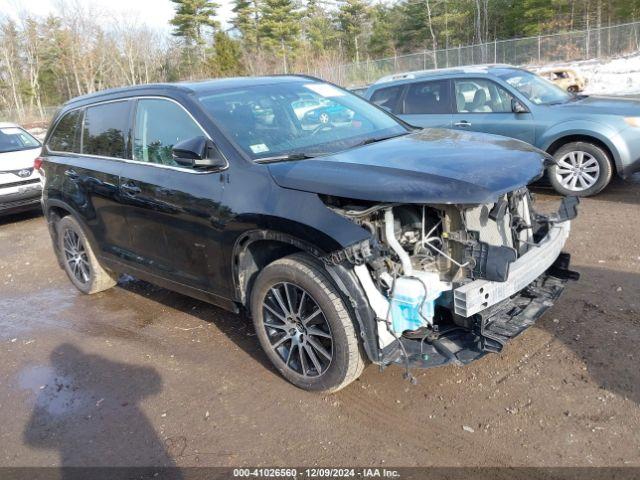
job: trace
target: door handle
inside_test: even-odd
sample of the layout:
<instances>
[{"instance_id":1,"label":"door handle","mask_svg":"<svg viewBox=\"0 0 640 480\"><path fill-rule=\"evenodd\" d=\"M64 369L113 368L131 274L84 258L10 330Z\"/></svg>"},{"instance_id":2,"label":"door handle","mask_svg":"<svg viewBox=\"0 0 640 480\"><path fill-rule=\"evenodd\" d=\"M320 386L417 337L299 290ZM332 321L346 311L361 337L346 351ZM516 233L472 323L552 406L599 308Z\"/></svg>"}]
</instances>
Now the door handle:
<instances>
[{"instance_id":1,"label":"door handle","mask_svg":"<svg viewBox=\"0 0 640 480\"><path fill-rule=\"evenodd\" d=\"M134 184L130 183L125 183L121 185L121 188L126 194L131 195L135 195L140 193L141 191L140 187Z\"/></svg>"},{"instance_id":2,"label":"door handle","mask_svg":"<svg viewBox=\"0 0 640 480\"><path fill-rule=\"evenodd\" d=\"M79 175L75 170L71 169L67 169L66 171L65 169L64 175L68 177L69 179L73 180L77 180L79 177Z\"/></svg>"},{"instance_id":3,"label":"door handle","mask_svg":"<svg viewBox=\"0 0 640 480\"><path fill-rule=\"evenodd\" d=\"M461 121L454 123L454 126L459 127L470 127L472 124L469 122L465 120L464 120L462 121Z\"/></svg>"}]
</instances>

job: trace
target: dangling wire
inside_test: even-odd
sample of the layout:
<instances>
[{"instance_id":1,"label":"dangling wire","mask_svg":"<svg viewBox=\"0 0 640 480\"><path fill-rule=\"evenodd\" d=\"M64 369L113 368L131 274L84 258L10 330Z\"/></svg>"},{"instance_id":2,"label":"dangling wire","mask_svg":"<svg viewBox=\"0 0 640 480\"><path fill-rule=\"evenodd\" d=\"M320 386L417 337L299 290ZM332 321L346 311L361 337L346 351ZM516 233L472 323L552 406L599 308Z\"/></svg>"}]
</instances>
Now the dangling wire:
<instances>
[{"instance_id":1,"label":"dangling wire","mask_svg":"<svg viewBox=\"0 0 640 480\"><path fill-rule=\"evenodd\" d=\"M401 350L402 350L405 362L405 371L404 378L408 379L412 385L417 385L417 379L411 374L410 367L409 356L407 351L405 347L400 338L397 334L391 327L391 323L389 320L393 298L396 280L397 278L397 274L398 273L394 272L393 279L391 287L391 296L389 304L385 318L385 324L389 332L396 340L400 346Z\"/></svg>"}]
</instances>

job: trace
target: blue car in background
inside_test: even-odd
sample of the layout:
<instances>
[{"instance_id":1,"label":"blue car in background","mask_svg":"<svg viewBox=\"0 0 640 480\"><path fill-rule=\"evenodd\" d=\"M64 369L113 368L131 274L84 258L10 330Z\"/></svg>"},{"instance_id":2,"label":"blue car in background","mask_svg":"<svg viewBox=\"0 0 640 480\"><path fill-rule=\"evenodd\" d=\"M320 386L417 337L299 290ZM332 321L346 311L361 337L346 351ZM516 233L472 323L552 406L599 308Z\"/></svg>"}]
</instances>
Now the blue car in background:
<instances>
[{"instance_id":1,"label":"blue car in background","mask_svg":"<svg viewBox=\"0 0 640 480\"><path fill-rule=\"evenodd\" d=\"M302 123L308 125L330 125L334 123L342 123L351 121L354 112L347 108L336 102L329 101L324 103L317 107L307 111L302 118Z\"/></svg>"},{"instance_id":2,"label":"blue car in background","mask_svg":"<svg viewBox=\"0 0 640 480\"><path fill-rule=\"evenodd\" d=\"M588 196L598 193L608 184L615 173L624 179L640 170L640 102L628 99L575 95L564 91L545 79L525 70L509 66L495 65L413 72L384 77L369 87L365 96L370 101L390 111L411 124L420 127L440 127L482 132L507 136L527 142L551 154L556 161L547 169L547 177L554 188L563 195Z\"/></svg>"}]
</instances>

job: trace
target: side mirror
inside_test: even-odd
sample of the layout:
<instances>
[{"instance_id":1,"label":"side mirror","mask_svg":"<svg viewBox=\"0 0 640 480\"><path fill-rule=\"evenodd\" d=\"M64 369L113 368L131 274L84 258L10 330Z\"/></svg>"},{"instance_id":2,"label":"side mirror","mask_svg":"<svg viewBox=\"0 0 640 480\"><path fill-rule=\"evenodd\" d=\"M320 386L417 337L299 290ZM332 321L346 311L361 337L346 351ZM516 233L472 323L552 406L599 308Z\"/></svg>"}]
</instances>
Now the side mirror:
<instances>
[{"instance_id":1,"label":"side mirror","mask_svg":"<svg viewBox=\"0 0 640 480\"><path fill-rule=\"evenodd\" d=\"M514 98L512 98L511 101L511 106L512 112L517 114L520 113L529 113L529 111L527 107L522 104L522 103Z\"/></svg>"},{"instance_id":2,"label":"side mirror","mask_svg":"<svg viewBox=\"0 0 640 480\"><path fill-rule=\"evenodd\" d=\"M203 136L198 136L179 142L172 147L172 159L181 166L197 169L217 169L225 167L227 163L226 161L212 141Z\"/></svg>"}]
</instances>

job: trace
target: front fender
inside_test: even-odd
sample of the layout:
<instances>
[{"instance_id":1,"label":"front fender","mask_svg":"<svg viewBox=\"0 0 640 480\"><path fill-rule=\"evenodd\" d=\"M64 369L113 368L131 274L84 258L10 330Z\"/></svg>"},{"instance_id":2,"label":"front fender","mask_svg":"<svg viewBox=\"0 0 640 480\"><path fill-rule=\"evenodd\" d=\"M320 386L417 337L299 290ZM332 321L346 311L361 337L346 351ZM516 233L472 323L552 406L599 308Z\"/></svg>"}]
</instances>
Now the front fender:
<instances>
[{"instance_id":1,"label":"front fender","mask_svg":"<svg viewBox=\"0 0 640 480\"><path fill-rule=\"evenodd\" d=\"M262 215L253 215L239 217L237 226L251 224L251 228L224 243L232 246L230 253L230 265L233 282L233 290L235 298L244 304L250 279L244 278L243 270L246 266L243 261L245 253L249 251L250 247L257 242L268 241L289 246L296 251L303 251L318 259L322 258L331 252L338 251L343 248L339 241L327 234L306 224L302 224L293 220ZM353 243L360 241L360 236L353 236ZM240 231L242 230L230 227L229 231Z\"/></svg>"}]
</instances>

